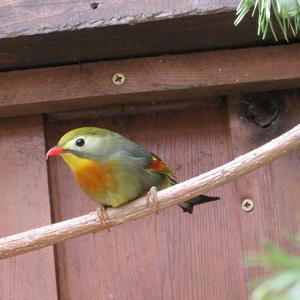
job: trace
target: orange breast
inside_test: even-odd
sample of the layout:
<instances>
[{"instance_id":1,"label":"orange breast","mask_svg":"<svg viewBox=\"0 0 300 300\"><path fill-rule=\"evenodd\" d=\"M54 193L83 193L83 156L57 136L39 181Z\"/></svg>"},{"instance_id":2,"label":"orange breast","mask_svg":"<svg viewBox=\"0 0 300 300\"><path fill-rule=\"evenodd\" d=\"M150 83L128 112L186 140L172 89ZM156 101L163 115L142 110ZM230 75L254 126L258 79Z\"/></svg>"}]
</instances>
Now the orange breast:
<instances>
[{"instance_id":1,"label":"orange breast","mask_svg":"<svg viewBox=\"0 0 300 300\"><path fill-rule=\"evenodd\" d=\"M113 168L112 164L108 164L104 165L90 161L86 161L83 165L74 172L75 177L77 181L83 190L92 198L99 196L112 189L115 185L115 178L113 175Z\"/></svg>"}]
</instances>

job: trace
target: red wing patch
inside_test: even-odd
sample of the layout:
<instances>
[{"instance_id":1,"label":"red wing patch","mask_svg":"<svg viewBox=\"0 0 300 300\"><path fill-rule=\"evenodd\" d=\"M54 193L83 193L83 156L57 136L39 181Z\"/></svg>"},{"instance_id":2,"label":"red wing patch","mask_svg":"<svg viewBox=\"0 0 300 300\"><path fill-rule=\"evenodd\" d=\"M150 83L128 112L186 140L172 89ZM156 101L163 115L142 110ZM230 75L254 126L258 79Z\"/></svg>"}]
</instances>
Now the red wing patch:
<instances>
[{"instance_id":1,"label":"red wing patch","mask_svg":"<svg viewBox=\"0 0 300 300\"><path fill-rule=\"evenodd\" d=\"M156 156L154 155L152 155L152 160L151 164L149 168L150 171L167 175L170 177L175 177L175 175L171 169L170 169L166 163Z\"/></svg>"}]
</instances>

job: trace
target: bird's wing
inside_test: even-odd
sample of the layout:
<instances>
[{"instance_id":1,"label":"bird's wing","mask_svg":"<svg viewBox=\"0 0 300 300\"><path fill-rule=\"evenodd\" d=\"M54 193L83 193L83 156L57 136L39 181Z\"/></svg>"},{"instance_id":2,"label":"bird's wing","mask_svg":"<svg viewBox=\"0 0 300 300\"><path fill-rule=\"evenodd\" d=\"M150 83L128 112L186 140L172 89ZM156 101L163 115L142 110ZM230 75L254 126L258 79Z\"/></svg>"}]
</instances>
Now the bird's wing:
<instances>
[{"instance_id":1,"label":"bird's wing","mask_svg":"<svg viewBox=\"0 0 300 300\"><path fill-rule=\"evenodd\" d=\"M166 175L171 179L173 183L176 183L175 178L176 177L174 173L163 160L162 161L159 157L152 153L150 165L148 167L148 171L149 171Z\"/></svg>"},{"instance_id":2,"label":"bird's wing","mask_svg":"<svg viewBox=\"0 0 300 300\"><path fill-rule=\"evenodd\" d=\"M176 177L174 172L170 169L166 163L156 155L142 146L128 140L127 139L126 148L126 149L130 156L134 157L136 162L139 161L139 163L142 167L142 168L148 172L153 174L153 173L165 175L170 179L170 184L174 184L176 183L175 178Z\"/></svg>"}]
</instances>

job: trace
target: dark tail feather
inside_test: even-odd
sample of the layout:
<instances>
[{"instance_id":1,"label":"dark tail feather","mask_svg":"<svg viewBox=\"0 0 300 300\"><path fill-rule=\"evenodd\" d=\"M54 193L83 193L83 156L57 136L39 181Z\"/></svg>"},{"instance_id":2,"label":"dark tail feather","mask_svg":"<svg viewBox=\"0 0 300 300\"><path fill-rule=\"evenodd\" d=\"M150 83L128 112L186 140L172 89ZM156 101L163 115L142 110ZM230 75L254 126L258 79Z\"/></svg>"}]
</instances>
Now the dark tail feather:
<instances>
[{"instance_id":1,"label":"dark tail feather","mask_svg":"<svg viewBox=\"0 0 300 300\"><path fill-rule=\"evenodd\" d=\"M183 209L183 212L187 212L190 214L192 214L193 210L193 207L196 205L204 203L209 202L215 201L220 199L219 197L215 197L203 195L201 195L198 197L183 203L182 203L178 205Z\"/></svg>"}]
</instances>

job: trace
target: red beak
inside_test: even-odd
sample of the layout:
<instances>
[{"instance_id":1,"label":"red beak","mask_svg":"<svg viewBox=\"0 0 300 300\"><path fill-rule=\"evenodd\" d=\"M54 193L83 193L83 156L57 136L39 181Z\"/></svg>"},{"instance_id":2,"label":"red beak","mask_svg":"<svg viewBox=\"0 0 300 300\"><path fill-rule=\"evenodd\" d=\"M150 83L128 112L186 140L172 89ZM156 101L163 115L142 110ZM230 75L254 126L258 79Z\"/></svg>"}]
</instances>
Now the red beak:
<instances>
[{"instance_id":1,"label":"red beak","mask_svg":"<svg viewBox=\"0 0 300 300\"><path fill-rule=\"evenodd\" d=\"M47 152L46 157L47 160L49 156L57 156L65 152L65 150L64 149L57 146L56 146L52 148Z\"/></svg>"}]
</instances>

